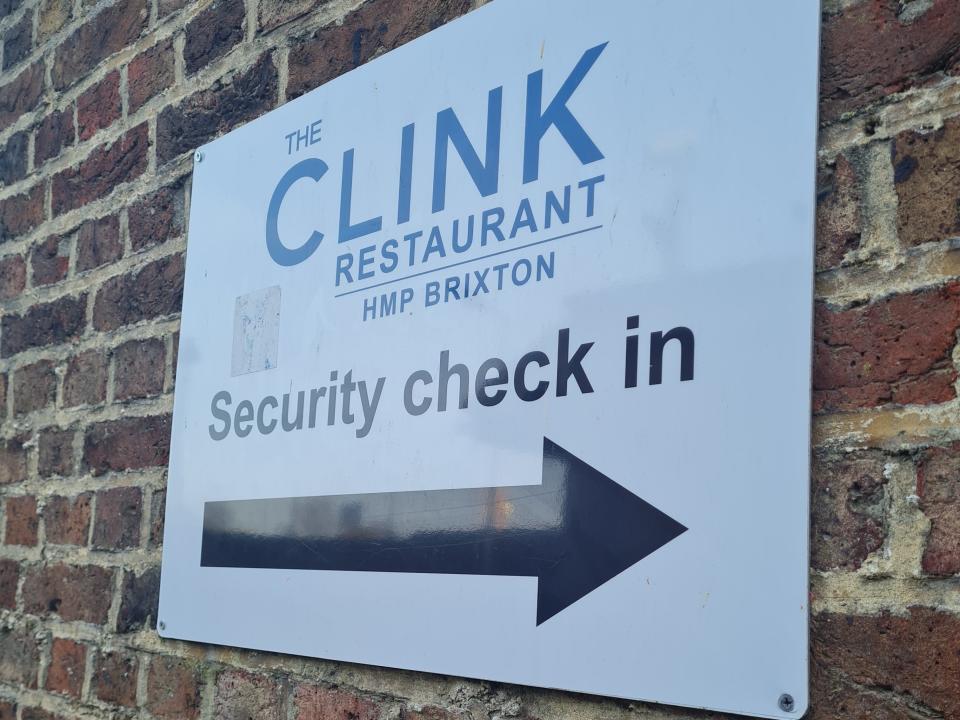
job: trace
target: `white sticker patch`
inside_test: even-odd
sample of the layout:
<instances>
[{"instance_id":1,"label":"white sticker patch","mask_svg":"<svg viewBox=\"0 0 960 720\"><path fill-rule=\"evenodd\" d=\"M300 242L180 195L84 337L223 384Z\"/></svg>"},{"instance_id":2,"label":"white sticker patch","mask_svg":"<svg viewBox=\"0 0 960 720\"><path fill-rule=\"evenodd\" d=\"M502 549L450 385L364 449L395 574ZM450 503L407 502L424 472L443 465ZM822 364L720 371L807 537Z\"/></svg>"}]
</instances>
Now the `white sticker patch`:
<instances>
[{"instance_id":1,"label":"white sticker patch","mask_svg":"<svg viewBox=\"0 0 960 720\"><path fill-rule=\"evenodd\" d=\"M278 285L237 297L235 308L231 375L235 376L272 369L278 366L279 323L280 319L281 289Z\"/></svg>"}]
</instances>

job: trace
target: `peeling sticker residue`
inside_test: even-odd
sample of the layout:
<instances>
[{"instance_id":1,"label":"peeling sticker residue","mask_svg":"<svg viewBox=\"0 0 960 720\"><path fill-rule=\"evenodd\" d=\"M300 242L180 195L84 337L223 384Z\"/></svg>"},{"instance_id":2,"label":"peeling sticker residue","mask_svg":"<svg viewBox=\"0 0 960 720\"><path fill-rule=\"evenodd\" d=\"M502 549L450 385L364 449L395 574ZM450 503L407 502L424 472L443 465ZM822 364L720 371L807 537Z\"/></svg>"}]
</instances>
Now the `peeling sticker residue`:
<instances>
[{"instance_id":1,"label":"peeling sticker residue","mask_svg":"<svg viewBox=\"0 0 960 720\"><path fill-rule=\"evenodd\" d=\"M279 323L280 319L281 289L278 285L237 297L235 307L231 375L235 376L272 369L278 366Z\"/></svg>"}]
</instances>

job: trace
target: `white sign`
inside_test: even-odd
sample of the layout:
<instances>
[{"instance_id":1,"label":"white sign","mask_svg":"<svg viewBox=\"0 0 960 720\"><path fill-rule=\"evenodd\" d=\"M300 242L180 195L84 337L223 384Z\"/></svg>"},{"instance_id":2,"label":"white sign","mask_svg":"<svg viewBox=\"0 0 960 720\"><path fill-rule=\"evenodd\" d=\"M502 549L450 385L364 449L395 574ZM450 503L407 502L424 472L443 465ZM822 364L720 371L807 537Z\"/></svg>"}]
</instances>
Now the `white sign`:
<instances>
[{"instance_id":1,"label":"white sign","mask_svg":"<svg viewBox=\"0 0 960 720\"><path fill-rule=\"evenodd\" d=\"M162 636L779 718L800 717L807 707L808 477L818 5L805 0L720 2L497 0L481 9L346 75L201 148L195 166L169 480L160 610Z\"/></svg>"}]
</instances>

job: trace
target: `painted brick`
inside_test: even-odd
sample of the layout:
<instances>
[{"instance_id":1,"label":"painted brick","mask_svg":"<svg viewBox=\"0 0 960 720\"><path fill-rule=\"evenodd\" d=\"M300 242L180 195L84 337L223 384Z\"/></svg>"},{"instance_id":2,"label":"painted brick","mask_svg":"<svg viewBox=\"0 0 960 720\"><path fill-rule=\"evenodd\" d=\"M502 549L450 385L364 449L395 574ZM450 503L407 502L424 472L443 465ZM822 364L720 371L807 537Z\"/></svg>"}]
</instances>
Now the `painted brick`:
<instances>
[{"instance_id":1,"label":"painted brick","mask_svg":"<svg viewBox=\"0 0 960 720\"><path fill-rule=\"evenodd\" d=\"M153 192L131 205L128 211L128 226L131 245L134 250L143 250L182 235L185 229L185 204L184 177Z\"/></svg>"},{"instance_id":2,"label":"painted brick","mask_svg":"<svg viewBox=\"0 0 960 720\"><path fill-rule=\"evenodd\" d=\"M15 609L16 605L16 593L20 575L20 567L17 561L9 559L0 559L0 607L8 609Z\"/></svg>"},{"instance_id":3,"label":"painted brick","mask_svg":"<svg viewBox=\"0 0 960 720\"><path fill-rule=\"evenodd\" d=\"M42 59L26 67L9 82L0 86L0 132L11 125L24 113L34 110L42 97L45 71Z\"/></svg>"},{"instance_id":4,"label":"painted brick","mask_svg":"<svg viewBox=\"0 0 960 720\"><path fill-rule=\"evenodd\" d=\"M96 296L93 313L93 325L97 330L110 331L134 323L181 312L184 270L184 256L179 254L160 259L149 264L138 271L115 277L106 282Z\"/></svg>"},{"instance_id":5,"label":"painted brick","mask_svg":"<svg viewBox=\"0 0 960 720\"><path fill-rule=\"evenodd\" d=\"M243 39L245 31L245 5L243 0L215 0L186 25L185 36L184 57L186 72L191 74L208 65L225 54Z\"/></svg>"},{"instance_id":6,"label":"painted brick","mask_svg":"<svg viewBox=\"0 0 960 720\"><path fill-rule=\"evenodd\" d=\"M157 566L149 569L140 574L128 571L124 573L121 590L120 606L117 619L117 632L122 633L131 632L146 628L155 630L157 619L160 579L160 570Z\"/></svg>"},{"instance_id":7,"label":"painted brick","mask_svg":"<svg viewBox=\"0 0 960 720\"><path fill-rule=\"evenodd\" d=\"M53 692L68 695L76 698L80 697L83 685L87 648L82 644L66 638L54 638L51 648L51 659L47 672L46 689Z\"/></svg>"},{"instance_id":8,"label":"painted brick","mask_svg":"<svg viewBox=\"0 0 960 720\"><path fill-rule=\"evenodd\" d=\"M43 222L45 213L44 204L44 183L38 183L25 192L0 200L0 242L21 236L35 229Z\"/></svg>"},{"instance_id":9,"label":"painted brick","mask_svg":"<svg viewBox=\"0 0 960 720\"><path fill-rule=\"evenodd\" d=\"M108 368L108 361L106 355L96 350L89 350L70 358L67 363L64 379L63 392L63 405L68 408L84 405L94 405L104 402L106 395L106 391Z\"/></svg>"},{"instance_id":10,"label":"painted brick","mask_svg":"<svg viewBox=\"0 0 960 720\"><path fill-rule=\"evenodd\" d=\"M167 39L136 56L128 65L127 76L128 110L131 113L135 112L149 100L173 84L175 64L172 39Z\"/></svg>"},{"instance_id":11,"label":"painted brick","mask_svg":"<svg viewBox=\"0 0 960 720\"><path fill-rule=\"evenodd\" d=\"M7 497L5 505L6 527L4 541L6 545L36 546L38 538L38 525L37 502L33 495Z\"/></svg>"},{"instance_id":12,"label":"painted brick","mask_svg":"<svg viewBox=\"0 0 960 720\"><path fill-rule=\"evenodd\" d=\"M201 673L195 664L179 658L162 656L151 658L147 679L147 694L146 707L152 716L166 720L193 720L199 716L201 697Z\"/></svg>"},{"instance_id":13,"label":"painted brick","mask_svg":"<svg viewBox=\"0 0 960 720\"><path fill-rule=\"evenodd\" d=\"M3 61L2 67L5 72L29 56L32 45L33 23L33 13L27 11L17 23L9 27L3 35Z\"/></svg>"},{"instance_id":14,"label":"painted brick","mask_svg":"<svg viewBox=\"0 0 960 720\"><path fill-rule=\"evenodd\" d=\"M943 287L888 297L867 305L843 310L834 310L819 302L815 310L813 386L813 400L815 411L844 410L888 404L929 404L945 402L955 397L956 372L950 359L960 321L960 284L951 284Z\"/></svg>"},{"instance_id":15,"label":"painted brick","mask_svg":"<svg viewBox=\"0 0 960 720\"><path fill-rule=\"evenodd\" d=\"M86 90L77 98L77 121L80 139L85 140L91 138L97 131L108 127L121 117L121 101L119 89L120 81L120 75L118 71L114 71L106 75L103 79Z\"/></svg>"},{"instance_id":16,"label":"painted brick","mask_svg":"<svg viewBox=\"0 0 960 720\"><path fill-rule=\"evenodd\" d=\"M22 415L43 409L54 402L56 396L57 380L53 362L47 360L43 360L16 370L13 377L14 407L14 415Z\"/></svg>"},{"instance_id":17,"label":"painted brick","mask_svg":"<svg viewBox=\"0 0 960 720\"><path fill-rule=\"evenodd\" d=\"M100 700L107 703L129 707L134 707L136 703L136 697L138 666L138 660L134 654L120 651L99 653L95 662L92 680L92 692Z\"/></svg>"},{"instance_id":18,"label":"painted brick","mask_svg":"<svg viewBox=\"0 0 960 720\"><path fill-rule=\"evenodd\" d=\"M64 476L72 474L74 467L74 457L73 444L76 433L71 429L47 428L39 433L38 442L38 472L41 477Z\"/></svg>"},{"instance_id":19,"label":"painted brick","mask_svg":"<svg viewBox=\"0 0 960 720\"><path fill-rule=\"evenodd\" d=\"M64 110L57 110L45 116L37 127L34 143L34 164L38 167L47 161L60 155L64 148L72 146L75 140L75 130L74 117L71 107Z\"/></svg>"},{"instance_id":20,"label":"painted brick","mask_svg":"<svg viewBox=\"0 0 960 720\"><path fill-rule=\"evenodd\" d=\"M295 691L294 699L297 720L378 720L381 714L377 705L372 701L349 692L318 687L306 684L298 686Z\"/></svg>"},{"instance_id":21,"label":"painted brick","mask_svg":"<svg viewBox=\"0 0 960 720\"><path fill-rule=\"evenodd\" d=\"M68 273L70 256L70 248L69 239L58 236L51 236L35 247L31 255L31 273L33 285L38 287L57 283L64 279Z\"/></svg>"},{"instance_id":22,"label":"painted brick","mask_svg":"<svg viewBox=\"0 0 960 720\"><path fill-rule=\"evenodd\" d=\"M245 718L257 718L261 720L285 720L287 716L286 707L286 695L281 684L271 677L254 674L238 670L222 672L217 679L214 703L213 717L217 720L241 720Z\"/></svg>"},{"instance_id":23,"label":"painted brick","mask_svg":"<svg viewBox=\"0 0 960 720\"><path fill-rule=\"evenodd\" d=\"M29 688L36 688L39 660L39 642L33 629L29 627L9 627L5 625L0 627L0 681L16 685L20 684Z\"/></svg>"},{"instance_id":24,"label":"painted brick","mask_svg":"<svg viewBox=\"0 0 960 720\"><path fill-rule=\"evenodd\" d=\"M0 184L9 185L26 177L29 139L28 132L18 132L11 136L0 151Z\"/></svg>"},{"instance_id":25,"label":"painted brick","mask_svg":"<svg viewBox=\"0 0 960 720\"><path fill-rule=\"evenodd\" d=\"M164 382L166 349L164 340L153 338L153 339L128 341L115 350L114 395L116 400L151 397L162 392Z\"/></svg>"},{"instance_id":26,"label":"painted brick","mask_svg":"<svg viewBox=\"0 0 960 720\"><path fill-rule=\"evenodd\" d=\"M49 544L64 545L86 546L90 526L92 493L86 492L73 497L55 496L47 499L43 512L46 540Z\"/></svg>"},{"instance_id":27,"label":"painted brick","mask_svg":"<svg viewBox=\"0 0 960 720\"><path fill-rule=\"evenodd\" d=\"M0 440L0 485L4 485L22 482L27 478L27 455L23 438L11 438L4 440Z\"/></svg>"},{"instance_id":28,"label":"painted brick","mask_svg":"<svg viewBox=\"0 0 960 720\"><path fill-rule=\"evenodd\" d=\"M16 298L24 291L26 280L26 263L20 255L13 255L0 259L0 300L7 300Z\"/></svg>"},{"instance_id":29,"label":"painted brick","mask_svg":"<svg viewBox=\"0 0 960 720\"><path fill-rule=\"evenodd\" d=\"M62 564L30 568L26 571L22 589L24 608L26 612L43 617L57 615L64 621L80 621L100 625L106 622L112 597L113 573L110 569L94 566L71 566Z\"/></svg>"},{"instance_id":30,"label":"painted brick","mask_svg":"<svg viewBox=\"0 0 960 720\"><path fill-rule=\"evenodd\" d=\"M120 235L119 219L117 215L112 215L105 217L83 222L77 231L76 248L76 272L84 272L114 262L123 255L123 245Z\"/></svg>"},{"instance_id":31,"label":"painted brick","mask_svg":"<svg viewBox=\"0 0 960 720\"><path fill-rule=\"evenodd\" d=\"M931 528L927 539L922 561L923 570L931 575L948 576L960 574L960 445L954 445L948 448L932 448L924 454L918 466L918 478L917 489L920 500L920 508L930 520Z\"/></svg>"},{"instance_id":32,"label":"painted brick","mask_svg":"<svg viewBox=\"0 0 960 720\"><path fill-rule=\"evenodd\" d=\"M97 549L108 550L117 550L133 548L139 545L142 499L140 489L135 487L119 487L98 491L96 495L96 513L92 541L92 546Z\"/></svg>"},{"instance_id":33,"label":"painted brick","mask_svg":"<svg viewBox=\"0 0 960 720\"><path fill-rule=\"evenodd\" d=\"M107 472L166 466L168 459L170 431L170 415L141 417L128 417L93 424L88 429L84 445L84 463L96 476Z\"/></svg>"}]
</instances>

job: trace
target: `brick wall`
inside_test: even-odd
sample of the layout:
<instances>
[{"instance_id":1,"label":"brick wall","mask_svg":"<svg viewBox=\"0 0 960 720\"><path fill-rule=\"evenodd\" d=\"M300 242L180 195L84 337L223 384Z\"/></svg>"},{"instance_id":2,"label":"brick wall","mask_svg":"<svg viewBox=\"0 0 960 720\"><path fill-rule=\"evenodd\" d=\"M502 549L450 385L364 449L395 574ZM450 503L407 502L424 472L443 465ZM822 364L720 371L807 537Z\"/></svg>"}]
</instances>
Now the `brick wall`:
<instances>
[{"instance_id":1,"label":"brick wall","mask_svg":"<svg viewBox=\"0 0 960 720\"><path fill-rule=\"evenodd\" d=\"M478 5L476 0L0 0L0 609L0 720L67 718L192 718L375 719L704 717L699 714L576 695L164 641L154 633L169 435L190 186L193 148ZM812 689L814 718L960 718L960 404L957 398L960 314L960 3L956 0L824 0L818 205L812 497Z\"/></svg>"}]
</instances>

